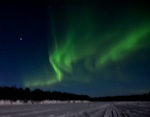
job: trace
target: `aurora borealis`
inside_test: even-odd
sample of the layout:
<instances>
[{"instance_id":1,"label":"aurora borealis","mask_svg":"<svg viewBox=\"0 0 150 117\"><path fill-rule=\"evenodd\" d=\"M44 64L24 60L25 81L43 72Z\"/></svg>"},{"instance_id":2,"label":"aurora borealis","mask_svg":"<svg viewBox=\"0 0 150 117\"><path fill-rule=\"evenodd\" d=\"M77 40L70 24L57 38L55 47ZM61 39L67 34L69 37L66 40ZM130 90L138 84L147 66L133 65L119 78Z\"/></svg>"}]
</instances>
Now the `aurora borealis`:
<instances>
[{"instance_id":1,"label":"aurora borealis","mask_svg":"<svg viewBox=\"0 0 150 117\"><path fill-rule=\"evenodd\" d=\"M0 68L1 85L14 85L33 88L41 88L47 90L56 90L83 94L87 94L92 96L123 95L135 93L140 93L150 91L150 77L149 73L150 65L149 58L150 60L150 18L148 1L119 1L115 0L101 1L95 1L87 0L75 1L63 0L61 1L45 0L42 2L35 2L31 3L29 2L13 4L11 3L3 7L3 15L4 19L1 23L5 22L10 29L5 31L5 33L9 32L8 41L2 41L1 45L3 52L1 52L3 56L1 60L4 64ZM7 73L11 73L10 76L14 78L12 79L8 77ZM8 6L11 11L7 12ZM12 68L16 72L11 72ZM3 34L2 38L7 35ZM10 60L5 58L12 58ZM11 21L7 20L11 18ZM6 47L2 46L3 45L8 46ZM12 43L14 44L7 44Z\"/></svg>"}]
</instances>

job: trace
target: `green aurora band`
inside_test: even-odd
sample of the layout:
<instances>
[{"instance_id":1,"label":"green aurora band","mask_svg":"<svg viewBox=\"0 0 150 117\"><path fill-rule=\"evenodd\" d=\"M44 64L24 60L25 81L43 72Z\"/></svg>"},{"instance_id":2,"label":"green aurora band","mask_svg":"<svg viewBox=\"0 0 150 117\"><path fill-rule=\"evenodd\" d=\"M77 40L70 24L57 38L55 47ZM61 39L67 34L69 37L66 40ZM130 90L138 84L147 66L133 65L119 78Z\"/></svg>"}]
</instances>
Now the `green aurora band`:
<instances>
[{"instance_id":1,"label":"green aurora band","mask_svg":"<svg viewBox=\"0 0 150 117\"><path fill-rule=\"evenodd\" d=\"M135 23L134 22L135 19L131 19L131 22L128 23L127 19L131 16L126 15L121 17L114 17L115 21L110 24L104 26L104 23L108 23L101 20L107 15L94 14L94 10L90 9L82 10L79 13L74 10L67 10L68 12L63 14L65 18L69 18L65 21L59 21L67 26L62 28L63 33L59 34L56 30L58 27L54 24L58 22L53 22L52 30L52 37L55 42L55 46L53 50L49 48L49 62L53 68L55 75L48 79L43 81L37 80L34 82L26 82L25 86L29 87L40 86L46 86L46 85L50 86L57 83L62 81L65 77L66 72L70 74L73 72L73 65L78 63L80 61L84 61L84 67L91 67L93 64L95 71L99 71L105 67L109 64L114 64L118 61L120 61L127 57L132 55L132 53L137 51L145 47L147 38L150 34L150 20L145 20L144 18ZM91 68L86 68L89 70ZM135 17L139 18L140 16Z\"/></svg>"}]
</instances>

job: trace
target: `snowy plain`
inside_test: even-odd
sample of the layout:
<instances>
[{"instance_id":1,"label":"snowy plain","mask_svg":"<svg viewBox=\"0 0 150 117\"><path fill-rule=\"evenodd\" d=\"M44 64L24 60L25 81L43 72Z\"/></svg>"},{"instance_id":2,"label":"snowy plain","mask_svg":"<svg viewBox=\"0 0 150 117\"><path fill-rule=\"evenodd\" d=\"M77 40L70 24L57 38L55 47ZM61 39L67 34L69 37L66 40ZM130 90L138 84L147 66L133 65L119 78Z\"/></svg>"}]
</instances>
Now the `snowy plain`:
<instances>
[{"instance_id":1,"label":"snowy plain","mask_svg":"<svg viewBox=\"0 0 150 117\"><path fill-rule=\"evenodd\" d=\"M7 101L0 101L0 117L150 117L150 102L94 102L82 101L84 102L78 101L62 101L64 102L58 101L45 101L38 103L34 103L30 101L29 101L26 103L24 103L20 101L13 102Z\"/></svg>"}]
</instances>

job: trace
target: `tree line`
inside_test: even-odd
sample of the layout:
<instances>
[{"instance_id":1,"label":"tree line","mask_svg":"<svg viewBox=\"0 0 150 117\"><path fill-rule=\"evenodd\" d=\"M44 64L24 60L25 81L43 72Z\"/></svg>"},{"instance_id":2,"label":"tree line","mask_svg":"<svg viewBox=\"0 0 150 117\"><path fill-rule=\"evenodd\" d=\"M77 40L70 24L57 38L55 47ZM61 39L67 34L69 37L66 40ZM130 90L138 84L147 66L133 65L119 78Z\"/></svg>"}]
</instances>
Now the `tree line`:
<instances>
[{"instance_id":1,"label":"tree line","mask_svg":"<svg viewBox=\"0 0 150 117\"><path fill-rule=\"evenodd\" d=\"M36 101L49 100L59 100L63 101L68 100L90 100L90 97L86 95L80 95L69 93L60 92L56 91L50 92L52 91L45 91L38 89L36 89L32 91L28 88L22 89L23 88L9 87L0 87L0 100L13 100L11 101L21 100L25 101L30 100Z\"/></svg>"},{"instance_id":2,"label":"tree line","mask_svg":"<svg viewBox=\"0 0 150 117\"><path fill-rule=\"evenodd\" d=\"M30 90L30 88L24 88L26 89L21 88L11 87L0 87L0 100L10 100L14 101L19 100L25 101L25 102L29 100L34 101L52 100L58 100L62 101L71 100L78 100L97 101L150 101L150 92L145 94L139 95L134 95L122 96L118 96L96 97L91 97L87 95L79 95L70 93L54 91L53 92L49 91L45 91L38 89Z\"/></svg>"}]
</instances>

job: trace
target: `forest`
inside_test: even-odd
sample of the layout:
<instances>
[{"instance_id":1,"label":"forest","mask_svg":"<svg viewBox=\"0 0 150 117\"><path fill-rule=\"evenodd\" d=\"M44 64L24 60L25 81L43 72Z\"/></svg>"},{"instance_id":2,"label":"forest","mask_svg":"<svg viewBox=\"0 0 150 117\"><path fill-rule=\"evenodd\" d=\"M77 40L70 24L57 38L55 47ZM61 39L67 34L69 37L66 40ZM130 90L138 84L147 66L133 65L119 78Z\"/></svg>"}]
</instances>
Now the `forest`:
<instances>
[{"instance_id":1,"label":"forest","mask_svg":"<svg viewBox=\"0 0 150 117\"><path fill-rule=\"evenodd\" d=\"M35 101L52 100L58 100L62 101L71 100L79 100L98 101L150 101L150 92L148 93L142 94L138 94L122 96L115 96L97 97L91 97L87 95L81 95L70 93L55 91L44 91L40 89L36 89L32 90L29 88L24 88L26 89L21 88L11 87L0 87L0 100L13 100L11 101L21 100L25 102L27 102L29 100Z\"/></svg>"}]
</instances>

